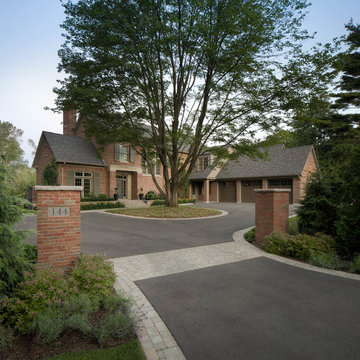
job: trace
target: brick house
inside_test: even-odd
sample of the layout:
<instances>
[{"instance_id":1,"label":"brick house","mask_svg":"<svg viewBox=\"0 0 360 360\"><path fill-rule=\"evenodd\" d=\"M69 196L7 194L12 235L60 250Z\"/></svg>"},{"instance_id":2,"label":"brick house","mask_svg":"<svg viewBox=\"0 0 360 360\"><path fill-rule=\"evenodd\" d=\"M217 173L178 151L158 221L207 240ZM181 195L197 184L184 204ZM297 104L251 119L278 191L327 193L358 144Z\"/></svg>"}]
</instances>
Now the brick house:
<instances>
[{"instance_id":1,"label":"brick house","mask_svg":"<svg viewBox=\"0 0 360 360\"><path fill-rule=\"evenodd\" d=\"M138 199L140 193L146 194L150 191L158 193L147 166L141 156L137 153L132 145L124 143L107 145L101 155L96 143L85 139L82 117L77 115L75 110L63 111L63 134L59 134L43 131L41 135L32 166L36 168L36 184L40 185L42 181L42 175L45 167L54 157L58 170L58 185L83 186L82 197L91 194L105 194L111 197L117 192L119 199ZM155 170L160 186L164 185L161 167L157 165Z\"/></svg>"},{"instance_id":2,"label":"brick house","mask_svg":"<svg viewBox=\"0 0 360 360\"><path fill-rule=\"evenodd\" d=\"M251 203L255 201L255 189L286 188L291 190L290 199L290 203L298 203L303 198L305 185L309 177L313 173L319 168L317 158L313 146L306 146L291 148L286 148L282 145L268 147L268 155L267 159L261 159L253 160L246 156L242 156L237 160L229 160L223 168L214 168L210 166L213 160L211 154L205 154L198 159L196 167L190 177L189 193L191 197L200 201L211 202L224 202Z\"/></svg>"}]
</instances>

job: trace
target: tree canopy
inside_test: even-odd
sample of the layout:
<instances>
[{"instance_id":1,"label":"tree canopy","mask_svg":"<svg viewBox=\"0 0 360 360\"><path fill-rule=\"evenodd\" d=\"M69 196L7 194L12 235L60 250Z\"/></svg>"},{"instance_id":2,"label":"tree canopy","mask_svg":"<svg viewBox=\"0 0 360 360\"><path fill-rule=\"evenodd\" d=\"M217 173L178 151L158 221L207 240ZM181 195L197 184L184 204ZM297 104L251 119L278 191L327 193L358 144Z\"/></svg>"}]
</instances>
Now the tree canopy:
<instances>
[{"instance_id":1,"label":"tree canopy","mask_svg":"<svg viewBox=\"0 0 360 360\"><path fill-rule=\"evenodd\" d=\"M254 154L251 138L261 129L266 129L292 115L294 110L308 98L311 92L321 91L333 74L330 67L329 56L332 50L329 46L315 49L310 53L303 53L301 44L311 36L301 26L309 3L305 0L177 0L147 0L119 1L82 0L63 2L66 18L62 26L65 31L65 42L60 51L59 70L68 74L55 91L57 95L57 109L76 108L87 117L86 131L88 136L95 136L98 144L126 141L139 145L137 149L148 164L153 164L156 156L164 168L165 192L152 172L153 179L160 193L164 194L167 205L175 205L178 191L188 178L198 157L206 150L209 143L217 146L211 149L219 157L230 156L235 157L240 153ZM230 144L234 151L231 155L226 149ZM188 157L180 157L185 150Z\"/></svg>"}]
</instances>

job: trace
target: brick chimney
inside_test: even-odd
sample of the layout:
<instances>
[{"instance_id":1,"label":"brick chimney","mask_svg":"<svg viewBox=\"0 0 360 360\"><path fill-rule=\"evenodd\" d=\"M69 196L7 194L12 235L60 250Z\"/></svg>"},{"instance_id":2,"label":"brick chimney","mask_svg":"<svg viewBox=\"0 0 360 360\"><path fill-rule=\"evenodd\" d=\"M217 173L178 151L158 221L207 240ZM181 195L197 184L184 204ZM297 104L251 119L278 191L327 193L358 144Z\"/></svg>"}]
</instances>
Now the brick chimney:
<instances>
[{"instance_id":1,"label":"brick chimney","mask_svg":"<svg viewBox=\"0 0 360 360\"><path fill-rule=\"evenodd\" d=\"M72 131L76 126L77 119L76 118L76 110L63 110L63 135L74 135L73 131Z\"/></svg>"}]
</instances>

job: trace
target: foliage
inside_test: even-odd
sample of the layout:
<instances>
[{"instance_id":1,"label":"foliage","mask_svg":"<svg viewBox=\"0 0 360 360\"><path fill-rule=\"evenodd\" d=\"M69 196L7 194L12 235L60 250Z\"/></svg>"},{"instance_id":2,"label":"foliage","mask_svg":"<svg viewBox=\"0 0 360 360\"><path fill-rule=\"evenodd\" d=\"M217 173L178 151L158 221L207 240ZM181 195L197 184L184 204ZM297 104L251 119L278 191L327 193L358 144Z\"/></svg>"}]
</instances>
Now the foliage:
<instances>
[{"instance_id":1,"label":"foliage","mask_svg":"<svg viewBox=\"0 0 360 360\"><path fill-rule=\"evenodd\" d=\"M245 240L246 240L250 243L255 243L256 235L256 230L254 226L253 228L244 234L244 236Z\"/></svg>"},{"instance_id":2,"label":"foliage","mask_svg":"<svg viewBox=\"0 0 360 360\"><path fill-rule=\"evenodd\" d=\"M29 263L35 265L37 261L37 247L36 245L32 245L25 243L24 244L25 257Z\"/></svg>"},{"instance_id":3,"label":"foliage","mask_svg":"<svg viewBox=\"0 0 360 360\"><path fill-rule=\"evenodd\" d=\"M291 235L295 235L299 233L299 217L297 216L293 217L291 217L288 222L289 224L289 234Z\"/></svg>"},{"instance_id":4,"label":"foliage","mask_svg":"<svg viewBox=\"0 0 360 360\"><path fill-rule=\"evenodd\" d=\"M333 254L329 253L312 253L309 258L308 261L310 264L321 267L329 269L337 270L344 269L345 265L343 261L337 256Z\"/></svg>"},{"instance_id":5,"label":"foliage","mask_svg":"<svg viewBox=\"0 0 360 360\"><path fill-rule=\"evenodd\" d=\"M22 213L21 208L15 205L17 202L21 201L14 197L8 195L8 187L5 183L5 176L6 170L2 163L0 163L0 297L7 292L11 291L23 277L23 271L30 268L30 263L26 258L26 254L23 241L26 237L26 232L14 230L13 225L22 218Z\"/></svg>"},{"instance_id":6,"label":"foliage","mask_svg":"<svg viewBox=\"0 0 360 360\"><path fill-rule=\"evenodd\" d=\"M46 344L53 342L58 338L63 331L65 327L64 321L59 311L52 309L39 313L32 325L33 330L36 331L36 336L39 341Z\"/></svg>"},{"instance_id":7,"label":"foliage","mask_svg":"<svg viewBox=\"0 0 360 360\"><path fill-rule=\"evenodd\" d=\"M137 145L136 149L145 160L158 190L164 197L167 205L176 206L177 194L186 184L199 156L208 150L206 145L209 141L220 146L212 150L218 158L235 158L240 154L257 155L257 149L250 140L259 129L267 129L286 118L312 93L322 91L329 78L334 77L334 72L329 70L332 47L315 48L308 53L302 51L301 44L311 37L302 27L305 11L309 5L307 0L209 1L188 0L183 2L139 0L128 2L113 0L104 2L87 0L73 1L64 1L66 19L62 25L66 41L59 53L61 59L59 70L68 74L56 91L57 97L57 109L77 109L87 117L85 134L96 137L97 144L104 146L108 143L125 142ZM163 188L154 173L157 160L162 164L165 183ZM235 151L231 154L226 150L229 143ZM188 154L186 158L180 158L185 148Z\"/></svg>"},{"instance_id":8,"label":"foliage","mask_svg":"<svg viewBox=\"0 0 360 360\"><path fill-rule=\"evenodd\" d=\"M313 235L318 232L322 232L331 235L336 235L335 222L337 218L337 209L338 201L336 197L338 189L338 184L331 179L324 177L317 173L307 182L305 192L306 194L304 198L301 202L301 207L296 211L299 218L299 232Z\"/></svg>"},{"instance_id":9,"label":"foliage","mask_svg":"<svg viewBox=\"0 0 360 360\"><path fill-rule=\"evenodd\" d=\"M10 326L21 333L26 333L30 330L33 320L41 313L50 307L55 307L69 297L79 292L76 287L72 278L66 279L62 273L53 269L38 269L34 272L26 272L24 275L24 281L18 285L11 297L4 297L1 301L2 312L0 318Z\"/></svg>"},{"instance_id":10,"label":"foliage","mask_svg":"<svg viewBox=\"0 0 360 360\"><path fill-rule=\"evenodd\" d=\"M83 198L81 198L81 202L85 202L100 201L113 201L113 198L109 198L106 194L102 194L94 195L96 194L91 194Z\"/></svg>"},{"instance_id":11,"label":"foliage","mask_svg":"<svg viewBox=\"0 0 360 360\"><path fill-rule=\"evenodd\" d=\"M121 208L125 207L123 203L117 202L113 203L99 202L100 203L81 204L80 208L82 209L80 210L87 210L104 209Z\"/></svg>"},{"instance_id":12,"label":"foliage","mask_svg":"<svg viewBox=\"0 0 360 360\"><path fill-rule=\"evenodd\" d=\"M56 186L59 185L58 182L58 171L56 161L53 157L52 161L45 166L42 176L42 185Z\"/></svg>"},{"instance_id":13,"label":"foliage","mask_svg":"<svg viewBox=\"0 0 360 360\"><path fill-rule=\"evenodd\" d=\"M264 246L266 251L277 255L296 258L297 259L306 261L314 254L324 253L335 254L335 241L329 236L321 234L317 234L314 236L304 234L290 235L279 232L272 232L270 235L266 236Z\"/></svg>"},{"instance_id":14,"label":"foliage","mask_svg":"<svg viewBox=\"0 0 360 360\"><path fill-rule=\"evenodd\" d=\"M76 262L72 272L72 276L74 280L74 284L76 285L80 292L87 292L93 298L101 298L113 292L113 285L116 279L116 276L114 272L112 263L108 262L105 255L82 255Z\"/></svg>"},{"instance_id":15,"label":"foliage","mask_svg":"<svg viewBox=\"0 0 360 360\"><path fill-rule=\"evenodd\" d=\"M105 256L97 255L90 256L82 255L75 265L71 274L67 275L53 269L38 269L32 273L26 273L24 281L17 286L11 297L5 296L0 301L0 323L10 327L22 334L34 333L40 342L50 343L56 340L64 330L78 330L85 336L98 337L102 344L114 336L126 336L133 332L133 323L129 314L130 304L128 299L114 293L113 284L116 277L111 263L107 261ZM93 314L104 311L104 316L99 319L102 321L91 321Z\"/></svg>"},{"instance_id":16,"label":"foliage","mask_svg":"<svg viewBox=\"0 0 360 360\"><path fill-rule=\"evenodd\" d=\"M1 324L1 321L0 324L0 352L6 350L13 347L14 335L12 330L10 327L6 327Z\"/></svg>"},{"instance_id":17,"label":"foliage","mask_svg":"<svg viewBox=\"0 0 360 360\"><path fill-rule=\"evenodd\" d=\"M187 199L183 198L182 200L181 198L177 200L178 205L179 204L182 204L195 203L195 200L193 199ZM149 205L152 206L164 206L165 204L165 200L155 200Z\"/></svg>"},{"instance_id":18,"label":"foliage","mask_svg":"<svg viewBox=\"0 0 360 360\"><path fill-rule=\"evenodd\" d=\"M21 138L23 134L23 130L17 128L10 123L6 122L0 121L0 160L3 167L7 170L9 170L9 167L21 164L24 164L23 157L23 151L20 146ZM8 179L7 174L4 174L4 182L8 184Z\"/></svg>"},{"instance_id":19,"label":"foliage","mask_svg":"<svg viewBox=\"0 0 360 360\"><path fill-rule=\"evenodd\" d=\"M106 359L107 360L145 360L141 347L136 339L119 346L100 350L89 350L85 351L68 353L55 356L48 360L102 360Z\"/></svg>"},{"instance_id":20,"label":"foliage","mask_svg":"<svg viewBox=\"0 0 360 360\"><path fill-rule=\"evenodd\" d=\"M127 316L121 312L114 314L109 314L101 324L95 333L99 343L104 344L108 342L111 339L125 338L131 335L134 335L134 328L132 320Z\"/></svg>"},{"instance_id":21,"label":"foliage","mask_svg":"<svg viewBox=\"0 0 360 360\"><path fill-rule=\"evenodd\" d=\"M27 197L29 189L29 187L34 186L36 182L36 173L35 169L30 168L25 164L18 165L9 167L9 182L11 185L9 188L9 194L23 198Z\"/></svg>"},{"instance_id":22,"label":"foliage","mask_svg":"<svg viewBox=\"0 0 360 360\"><path fill-rule=\"evenodd\" d=\"M356 255L353 260L349 265L349 271L353 273L357 273L360 274L360 255Z\"/></svg>"}]
</instances>

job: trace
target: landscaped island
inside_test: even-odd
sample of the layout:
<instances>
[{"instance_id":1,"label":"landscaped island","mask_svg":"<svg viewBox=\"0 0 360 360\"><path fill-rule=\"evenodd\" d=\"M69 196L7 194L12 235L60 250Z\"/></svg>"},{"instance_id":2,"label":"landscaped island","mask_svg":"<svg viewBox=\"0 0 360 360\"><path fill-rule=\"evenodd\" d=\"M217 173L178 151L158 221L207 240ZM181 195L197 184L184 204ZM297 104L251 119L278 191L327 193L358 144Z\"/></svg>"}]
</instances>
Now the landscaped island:
<instances>
[{"instance_id":1,"label":"landscaped island","mask_svg":"<svg viewBox=\"0 0 360 360\"><path fill-rule=\"evenodd\" d=\"M155 206L153 207L146 208L126 209L122 209L110 210L106 211L116 214L132 216L151 218L160 218L164 219L166 218L170 219L183 218L198 218L212 216L217 216L222 214L222 212L218 210L201 208L184 206L174 207Z\"/></svg>"}]
</instances>

